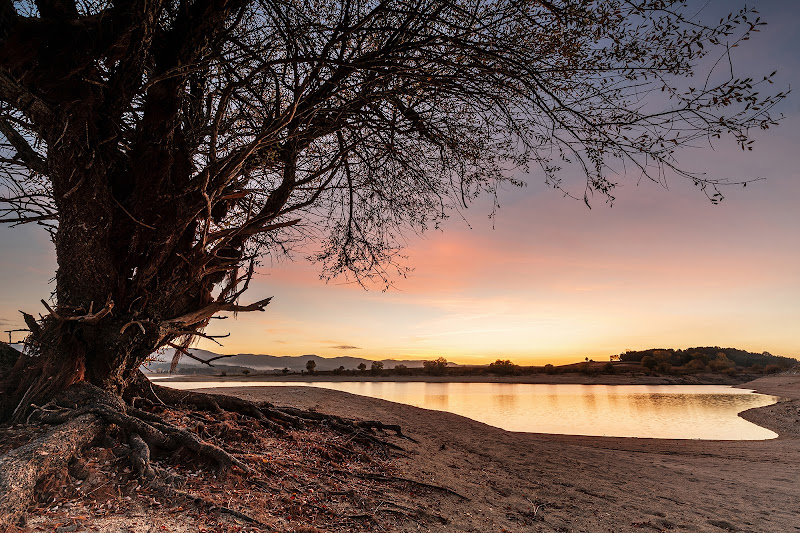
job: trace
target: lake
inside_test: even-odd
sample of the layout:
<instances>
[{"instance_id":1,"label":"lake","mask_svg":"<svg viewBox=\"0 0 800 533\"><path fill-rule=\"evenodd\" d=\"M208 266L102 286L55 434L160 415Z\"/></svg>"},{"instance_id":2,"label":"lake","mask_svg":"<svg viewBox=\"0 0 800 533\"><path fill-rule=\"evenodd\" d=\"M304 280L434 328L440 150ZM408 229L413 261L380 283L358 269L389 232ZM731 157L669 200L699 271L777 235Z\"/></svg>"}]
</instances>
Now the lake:
<instances>
[{"instance_id":1,"label":"lake","mask_svg":"<svg viewBox=\"0 0 800 533\"><path fill-rule=\"evenodd\" d=\"M179 389L219 387L260 386L304 386L319 387L453 413L510 431L579 435L682 439L764 440L777 437L776 433L746 421L737 415L744 410L775 404L779 398L755 393L750 390L718 385L588 385L554 384L464 383L392 382L274 382L252 381L222 382L173 382L165 379L159 383Z\"/></svg>"}]
</instances>

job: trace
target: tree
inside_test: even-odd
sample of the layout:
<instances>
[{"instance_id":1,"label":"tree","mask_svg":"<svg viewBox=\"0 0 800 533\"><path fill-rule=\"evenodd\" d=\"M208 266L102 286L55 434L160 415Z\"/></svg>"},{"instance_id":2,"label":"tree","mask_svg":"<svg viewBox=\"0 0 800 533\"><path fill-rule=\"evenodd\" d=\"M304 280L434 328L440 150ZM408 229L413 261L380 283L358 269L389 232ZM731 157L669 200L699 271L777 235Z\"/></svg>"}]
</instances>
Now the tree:
<instances>
[{"instance_id":1,"label":"tree","mask_svg":"<svg viewBox=\"0 0 800 533\"><path fill-rule=\"evenodd\" d=\"M157 348L174 347L175 363L218 313L263 311L270 298L240 304L261 256L291 252L295 244L314 244L324 275L385 282L392 272L404 270L395 260L403 232L424 230L483 192L491 194L509 179L507 170L538 168L549 184L569 194L562 177L578 167L587 180L575 197L613 199L614 171L623 164L660 183L666 171L692 180L717 202L721 181L695 175L679 166L675 151L681 146L727 134L749 150L748 128L773 126L769 111L784 95L764 93L761 86L772 80L713 73L690 87L697 65L710 53L725 54L763 24L747 8L716 25L700 25L682 0L535 1L431 0L368 2L312 2L260 0L207 0L151 2L40 0L36 2L0 0L0 219L9 224L38 223L52 233L58 265L54 296L40 319L24 313L29 332L25 350L0 385L0 420L26 420L33 406L46 404L80 381L118 397L144 395L140 365Z\"/></svg>"},{"instance_id":2,"label":"tree","mask_svg":"<svg viewBox=\"0 0 800 533\"><path fill-rule=\"evenodd\" d=\"M316 362L313 360L308 360L305 366L306 370L311 374L314 374L316 366Z\"/></svg>"},{"instance_id":3,"label":"tree","mask_svg":"<svg viewBox=\"0 0 800 533\"><path fill-rule=\"evenodd\" d=\"M384 363L380 361L373 361L371 364L371 373L376 375L382 373L384 367Z\"/></svg>"},{"instance_id":4,"label":"tree","mask_svg":"<svg viewBox=\"0 0 800 533\"><path fill-rule=\"evenodd\" d=\"M724 352L718 352L713 360L708 362L708 366L714 371L724 371L735 368L735 363L728 358Z\"/></svg>"},{"instance_id":5,"label":"tree","mask_svg":"<svg viewBox=\"0 0 800 533\"><path fill-rule=\"evenodd\" d=\"M509 360L501 360L499 359L494 362L489 364L488 371L494 373L504 375L512 374L516 372L520 367Z\"/></svg>"},{"instance_id":6,"label":"tree","mask_svg":"<svg viewBox=\"0 0 800 533\"><path fill-rule=\"evenodd\" d=\"M650 355L645 355L641 360L641 365L651 371L658 365L658 361L654 357Z\"/></svg>"},{"instance_id":7,"label":"tree","mask_svg":"<svg viewBox=\"0 0 800 533\"><path fill-rule=\"evenodd\" d=\"M442 375L445 373L448 363L446 359L442 357L440 357L435 360L429 361L423 361L423 367L427 373L434 375Z\"/></svg>"},{"instance_id":8,"label":"tree","mask_svg":"<svg viewBox=\"0 0 800 533\"><path fill-rule=\"evenodd\" d=\"M366 364L362 362L357 367L360 372L365 372L367 367Z\"/></svg>"}]
</instances>

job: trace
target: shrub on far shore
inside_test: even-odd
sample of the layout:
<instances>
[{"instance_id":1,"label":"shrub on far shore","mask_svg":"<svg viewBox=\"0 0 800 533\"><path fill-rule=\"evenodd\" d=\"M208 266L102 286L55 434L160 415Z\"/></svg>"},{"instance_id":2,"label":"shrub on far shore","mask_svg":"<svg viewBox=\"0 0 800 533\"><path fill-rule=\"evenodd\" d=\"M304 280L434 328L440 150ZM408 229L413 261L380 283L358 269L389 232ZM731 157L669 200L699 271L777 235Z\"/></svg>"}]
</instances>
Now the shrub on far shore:
<instances>
[{"instance_id":1,"label":"shrub on far shore","mask_svg":"<svg viewBox=\"0 0 800 533\"><path fill-rule=\"evenodd\" d=\"M394 372L398 375L405 375L409 374L409 370L407 366L403 364L397 364L393 369Z\"/></svg>"},{"instance_id":2,"label":"shrub on far shore","mask_svg":"<svg viewBox=\"0 0 800 533\"><path fill-rule=\"evenodd\" d=\"M654 370L658 363L654 357L647 355L641 359L640 365L651 371Z\"/></svg>"},{"instance_id":3,"label":"shrub on far shore","mask_svg":"<svg viewBox=\"0 0 800 533\"><path fill-rule=\"evenodd\" d=\"M431 361L423 361L423 367L426 373L433 375L442 375L445 373L448 363L446 359L442 357L440 357L435 360Z\"/></svg>"},{"instance_id":4,"label":"shrub on far shore","mask_svg":"<svg viewBox=\"0 0 800 533\"><path fill-rule=\"evenodd\" d=\"M502 375L509 375L519 373L520 367L509 360L502 360L498 359L494 362L489 364L488 371L495 374Z\"/></svg>"}]
</instances>

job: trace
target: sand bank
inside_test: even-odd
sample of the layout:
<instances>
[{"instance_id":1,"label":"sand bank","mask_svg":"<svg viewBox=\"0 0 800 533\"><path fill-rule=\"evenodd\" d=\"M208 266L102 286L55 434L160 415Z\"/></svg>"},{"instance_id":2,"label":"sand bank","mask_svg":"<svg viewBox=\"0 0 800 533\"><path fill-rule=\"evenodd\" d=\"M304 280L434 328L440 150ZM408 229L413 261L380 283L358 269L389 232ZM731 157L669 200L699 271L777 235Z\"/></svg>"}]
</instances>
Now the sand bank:
<instances>
[{"instance_id":1,"label":"sand bank","mask_svg":"<svg viewBox=\"0 0 800 533\"><path fill-rule=\"evenodd\" d=\"M800 376L771 376L742 385L787 399L776 405L744 413L744 417L781 434L779 438L767 441L694 441L565 436L508 432L456 415L318 388L298 387L256 387L219 389L225 394L353 417L401 424L420 444L406 444L409 456L401 467L407 477L452 488L470 499L432 498L427 504L450 521L446 525L430 527L435 531L541 531L578 532L705 531L800 532L800 389Z\"/></svg>"}]
</instances>

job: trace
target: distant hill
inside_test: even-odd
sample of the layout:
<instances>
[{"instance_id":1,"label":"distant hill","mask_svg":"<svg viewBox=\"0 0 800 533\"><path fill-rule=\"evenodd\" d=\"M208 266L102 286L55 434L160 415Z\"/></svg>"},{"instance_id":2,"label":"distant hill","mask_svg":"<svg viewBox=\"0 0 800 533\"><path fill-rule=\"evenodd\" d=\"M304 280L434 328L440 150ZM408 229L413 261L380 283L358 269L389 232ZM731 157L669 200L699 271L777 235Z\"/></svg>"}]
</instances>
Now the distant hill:
<instances>
[{"instance_id":1,"label":"distant hill","mask_svg":"<svg viewBox=\"0 0 800 533\"><path fill-rule=\"evenodd\" d=\"M343 366L347 370L356 369L362 362L369 368L375 359L370 359L346 356L328 358L312 354L297 356L276 356L264 354L238 354L211 362L218 371L234 371L246 368L251 370L264 371L280 370L287 368L295 373L306 369L306 363L310 360L314 360L316 364L315 371L333 371ZM175 350L171 349L158 356L158 361L147 366L152 371L161 371L168 370ZM197 367L204 367L211 371L210 367L183 355L180 361L178 372L197 373ZM408 368L423 368L423 360L408 360L380 359L386 369L391 369L400 364L404 365ZM199 349L189 349L190 353L205 361L220 355L210 351ZM450 362L448 366L454 367L459 365Z\"/></svg>"}]
</instances>

